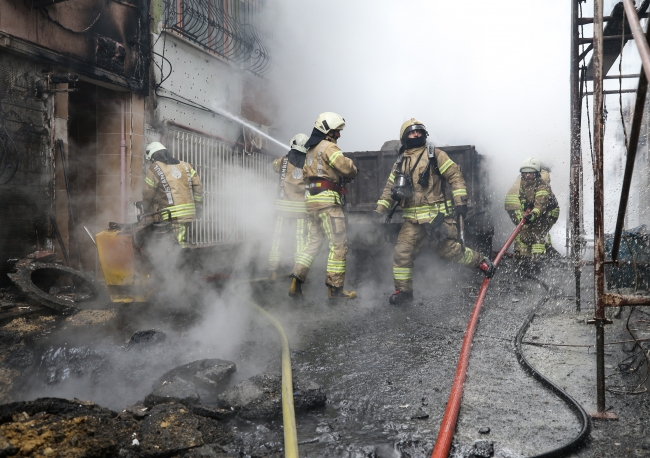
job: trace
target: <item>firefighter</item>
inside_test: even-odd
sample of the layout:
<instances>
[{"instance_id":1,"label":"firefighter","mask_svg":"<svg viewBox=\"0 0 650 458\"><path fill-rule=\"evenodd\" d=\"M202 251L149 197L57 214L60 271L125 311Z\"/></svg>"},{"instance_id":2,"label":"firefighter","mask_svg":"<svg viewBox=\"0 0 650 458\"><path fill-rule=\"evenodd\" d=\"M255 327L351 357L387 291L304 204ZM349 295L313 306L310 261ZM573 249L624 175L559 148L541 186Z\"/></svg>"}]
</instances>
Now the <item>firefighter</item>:
<instances>
[{"instance_id":1,"label":"firefighter","mask_svg":"<svg viewBox=\"0 0 650 458\"><path fill-rule=\"evenodd\" d=\"M342 204L342 195L348 192L341 185L356 176L357 170L351 159L345 157L337 145L338 140L345 125L345 119L333 112L326 112L319 115L310 137L304 145L307 150L305 164L303 168L303 175L307 188L306 207L308 215L308 235L306 248L297 255L297 260L291 275L292 279L289 292L290 296L299 298L303 296L302 287L314 259L320 248L322 242L326 238L329 244L329 250L326 271L326 282L329 299L343 298L348 299L355 298L357 293L344 290L346 266L347 245L345 219Z\"/></svg>"},{"instance_id":2,"label":"firefighter","mask_svg":"<svg viewBox=\"0 0 650 458\"><path fill-rule=\"evenodd\" d=\"M542 169L541 162L534 158L527 158L520 166L521 176L517 193L511 188L506 197L505 208L514 223L518 225L522 218L526 220L525 225L515 240L515 245L514 249L516 258L522 261L534 261L545 255L550 244L549 231L559 218L560 211L557 200L550 187L550 176L547 170ZM525 215L526 209L531 209L530 213Z\"/></svg>"},{"instance_id":3,"label":"firefighter","mask_svg":"<svg viewBox=\"0 0 650 458\"><path fill-rule=\"evenodd\" d=\"M432 244L439 256L456 262L464 266L479 268L488 277L492 275L494 267L490 260L469 248L461 245L457 240L457 225L454 217L467 217L467 194L465 182L458 167L443 150L427 145L426 140L428 133L424 125L416 119L412 118L402 124L400 131L401 146L398 157L375 209L382 216L391 211L399 204L402 208L403 223L398 236L393 258L393 269L395 292L389 297L389 303L398 305L411 302L413 298L413 269L415 258L422 247L427 241Z\"/></svg>"},{"instance_id":4,"label":"firefighter","mask_svg":"<svg viewBox=\"0 0 650 458\"><path fill-rule=\"evenodd\" d=\"M301 133L293 137L290 143L290 152L282 158L276 159L273 163L273 168L275 172L280 174L278 196L275 202L276 218L274 235L271 250L269 256L269 268L271 280L277 280L277 272L281 259L281 251L284 225L291 225L295 231L295 241L294 262L298 262L298 255L305 249L307 221L307 213L305 200L306 196L306 190L303 178L303 168L305 161L306 151L305 144L309 137Z\"/></svg>"},{"instance_id":5,"label":"firefighter","mask_svg":"<svg viewBox=\"0 0 650 458\"><path fill-rule=\"evenodd\" d=\"M520 173L506 195L504 208L516 226L520 220L522 215L521 210L521 203L519 199L519 191L521 184L521 175ZM551 175L550 177L551 170L543 164L541 164L541 172L540 174L541 178L545 183L550 184L551 180ZM546 246L547 253L551 252L556 253L558 252L553 248L550 234L547 235Z\"/></svg>"},{"instance_id":6,"label":"firefighter","mask_svg":"<svg viewBox=\"0 0 650 458\"><path fill-rule=\"evenodd\" d=\"M165 209L170 209L175 238L182 247L187 243L187 230L190 223L195 220L201 218L203 206L203 190L200 178L190 164L174 158L160 142L153 142L146 147L145 158L150 164L145 177L145 185L143 189L143 202L145 213L153 212Z\"/></svg>"}]
</instances>

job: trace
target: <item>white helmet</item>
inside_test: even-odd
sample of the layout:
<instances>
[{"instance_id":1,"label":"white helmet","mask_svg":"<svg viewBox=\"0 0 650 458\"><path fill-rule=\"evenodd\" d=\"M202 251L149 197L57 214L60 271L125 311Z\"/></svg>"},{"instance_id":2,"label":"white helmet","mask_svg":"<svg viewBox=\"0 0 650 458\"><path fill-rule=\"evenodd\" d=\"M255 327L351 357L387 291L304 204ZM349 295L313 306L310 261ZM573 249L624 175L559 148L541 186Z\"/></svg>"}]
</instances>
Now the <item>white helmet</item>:
<instances>
[{"instance_id":1,"label":"white helmet","mask_svg":"<svg viewBox=\"0 0 650 458\"><path fill-rule=\"evenodd\" d=\"M166 147L159 142L153 142L148 145L147 145L145 153L145 159L150 162L154 162L153 161L152 157L155 152L166 149Z\"/></svg>"},{"instance_id":2,"label":"white helmet","mask_svg":"<svg viewBox=\"0 0 650 458\"><path fill-rule=\"evenodd\" d=\"M541 173L541 162L540 160L530 157L525 159L521 165L520 170L521 173L529 172L536 173Z\"/></svg>"},{"instance_id":3,"label":"white helmet","mask_svg":"<svg viewBox=\"0 0 650 458\"><path fill-rule=\"evenodd\" d=\"M292 138L290 142L290 148L301 152L306 153L306 151L305 144L309 138L308 136L302 133L299 133Z\"/></svg>"},{"instance_id":4,"label":"white helmet","mask_svg":"<svg viewBox=\"0 0 650 458\"><path fill-rule=\"evenodd\" d=\"M327 134L331 130L342 130L345 126L345 119L339 115L335 113L331 112L325 112L321 113L315 123L314 127L322 133Z\"/></svg>"}]
</instances>

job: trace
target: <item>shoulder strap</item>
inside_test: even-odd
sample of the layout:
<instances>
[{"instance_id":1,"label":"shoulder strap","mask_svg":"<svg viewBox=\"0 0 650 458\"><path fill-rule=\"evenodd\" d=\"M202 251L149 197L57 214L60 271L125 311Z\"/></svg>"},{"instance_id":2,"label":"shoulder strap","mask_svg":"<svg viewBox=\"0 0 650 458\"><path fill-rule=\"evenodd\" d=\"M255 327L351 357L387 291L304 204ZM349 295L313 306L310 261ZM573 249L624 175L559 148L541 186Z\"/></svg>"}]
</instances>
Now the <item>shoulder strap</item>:
<instances>
[{"instance_id":1,"label":"shoulder strap","mask_svg":"<svg viewBox=\"0 0 650 458\"><path fill-rule=\"evenodd\" d=\"M401 172L402 165L404 160L404 154L402 153L401 152L398 156L394 166L396 171L400 171Z\"/></svg>"},{"instance_id":2,"label":"shoulder strap","mask_svg":"<svg viewBox=\"0 0 650 458\"><path fill-rule=\"evenodd\" d=\"M439 169L437 159L435 155L435 146L429 144L428 149L428 156L429 162L431 165L434 171L437 175L442 177L442 175Z\"/></svg>"},{"instance_id":3,"label":"shoulder strap","mask_svg":"<svg viewBox=\"0 0 650 458\"><path fill-rule=\"evenodd\" d=\"M418 165L421 158L424 153L424 150L418 157L416 161L409 174L409 176L413 177L412 176Z\"/></svg>"},{"instance_id":4,"label":"shoulder strap","mask_svg":"<svg viewBox=\"0 0 650 458\"><path fill-rule=\"evenodd\" d=\"M428 145L428 155L429 163L435 174L437 174L439 177L441 185L441 192L444 200L445 210L447 215L451 214L447 203L446 182L439 169L438 163L437 159L435 155L435 145ZM454 201L452 198L452 206Z\"/></svg>"}]
</instances>

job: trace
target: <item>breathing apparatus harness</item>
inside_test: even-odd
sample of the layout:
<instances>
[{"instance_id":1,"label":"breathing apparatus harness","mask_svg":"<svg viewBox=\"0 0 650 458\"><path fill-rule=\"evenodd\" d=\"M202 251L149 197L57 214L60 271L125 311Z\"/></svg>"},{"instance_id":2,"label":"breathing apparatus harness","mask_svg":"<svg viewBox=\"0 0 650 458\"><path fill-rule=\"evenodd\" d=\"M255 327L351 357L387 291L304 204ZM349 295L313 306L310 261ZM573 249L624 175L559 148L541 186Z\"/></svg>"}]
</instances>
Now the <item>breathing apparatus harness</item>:
<instances>
[{"instance_id":1,"label":"breathing apparatus harness","mask_svg":"<svg viewBox=\"0 0 650 458\"><path fill-rule=\"evenodd\" d=\"M435 147L432 145L428 145L428 161L427 165L425 169L420 175L418 182L419 186L425 187L428 185L429 175L430 169L433 169L434 173L440 178L441 186L441 192L443 196L446 214L450 214L449 208L447 203L446 192L446 181L443 177L439 169L437 158L435 156Z\"/></svg>"},{"instance_id":2,"label":"breathing apparatus harness","mask_svg":"<svg viewBox=\"0 0 650 458\"><path fill-rule=\"evenodd\" d=\"M348 194L348 190L342 186L338 184L323 178L311 177L307 185L307 189L311 195L315 195L326 190L332 190L341 194Z\"/></svg>"},{"instance_id":3,"label":"breathing apparatus harness","mask_svg":"<svg viewBox=\"0 0 650 458\"><path fill-rule=\"evenodd\" d=\"M412 176L424 152L424 151L419 155L413 167L409 173L405 173L402 171L404 159L404 146L403 146L396 162L394 176L393 186L391 190L391 198L394 202L389 212L386 217L385 222L390 223L398 205L400 205L403 200L413 197L413 181Z\"/></svg>"}]
</instances>

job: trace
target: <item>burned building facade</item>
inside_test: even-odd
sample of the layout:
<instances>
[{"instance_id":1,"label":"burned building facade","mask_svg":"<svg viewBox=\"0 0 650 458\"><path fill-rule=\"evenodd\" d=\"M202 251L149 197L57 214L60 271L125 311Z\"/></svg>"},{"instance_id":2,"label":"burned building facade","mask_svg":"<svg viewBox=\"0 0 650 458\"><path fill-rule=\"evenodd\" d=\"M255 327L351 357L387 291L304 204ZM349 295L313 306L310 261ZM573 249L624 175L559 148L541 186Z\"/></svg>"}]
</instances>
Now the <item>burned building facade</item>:
<instances>
[{"instance_id":1,"label":"burned building facade","mask_svg":"<svg viewBox=\"0 0 650 458\"><path fill-rule=\"evenodd\" d=\"M224 218L212 218L220 202L220 172L225 164L256 170L260 177L267 176L264 166L271 160L263 153L263 141L223 114L244 118L263 131L270 123L263 107L272 106L262 98L269 58L255 23L263 4L258 0L197 0L191 1L149 0L62 1L0 0L0 218L0 281L5 282L10 260L39 249L53 250L73 267L101 275L92 239L86 233L96 234L111 222L134 222L143 184L143 153L148 141L163 140L177 157L193 162L199 174L205 177L208 214L194 233L194 243L225 243L232 240L233 228L217 227Z\"/></svg>"}]
</instances>

